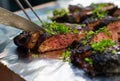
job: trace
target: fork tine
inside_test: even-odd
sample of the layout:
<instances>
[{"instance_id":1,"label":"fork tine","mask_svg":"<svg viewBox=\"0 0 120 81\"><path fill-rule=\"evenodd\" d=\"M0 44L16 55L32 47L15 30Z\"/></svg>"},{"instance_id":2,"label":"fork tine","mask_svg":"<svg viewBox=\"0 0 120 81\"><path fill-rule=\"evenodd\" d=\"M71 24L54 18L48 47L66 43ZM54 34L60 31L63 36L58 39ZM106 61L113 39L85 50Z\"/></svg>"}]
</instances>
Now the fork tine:
<instances>
[{"instance_id":1,"label":"fork tine","mask_svg":"<svg viewBox=\"0 0 120 81\"><path fill-rule=\"evenodd\" d=\"M26 3L30 9L31 9L34 14L42 24L43 26L43 23L39 16L37 14L32 7L32 6L29 2L28 0L24 0L25 3L26 1Z\"/></svg>"},{"instance_id":2,"label":"fork tine","mask_svg":"<svg viewBox=\"0 0 120 81\"><path fill-rule=\"evenodd\" d=\"M23 11L24 13L31 22L31 19L27 13L19 0L15 0L18 5Z\"/></svg>"}]
</instances>

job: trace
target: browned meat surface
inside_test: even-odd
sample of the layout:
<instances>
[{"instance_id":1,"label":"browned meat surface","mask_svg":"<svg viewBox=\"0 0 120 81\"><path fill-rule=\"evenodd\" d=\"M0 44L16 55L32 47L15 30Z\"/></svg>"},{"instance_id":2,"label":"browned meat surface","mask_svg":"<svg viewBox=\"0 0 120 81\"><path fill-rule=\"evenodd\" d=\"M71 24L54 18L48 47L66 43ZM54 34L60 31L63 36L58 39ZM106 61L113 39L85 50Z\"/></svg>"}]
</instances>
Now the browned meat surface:
<instances>
[{"instance_id":1,"label":"browned meat surface","mask_svg":"<svg viewBox=\"0 0 120 81\"><path fill-rule=\"evenodd\" d=\"M120 16L120 9L117 9L113 14L113 16L117 16L116 17Z\"/></svg>"},{"instance_id":2,"label":"browned meat surface","mask_svg":"<svg viewBox=\"0 0 120 81\"><path fill-rule=\"evenodd\" d=\"M102 27L107 25L108 24L117 20L119 19L114 17L109 16L105 16L107 17L100 19L96 19L92 20L88 18L89 19L86 19L83 23L87 24L87 26L89 30L93 30L93 31L97 30Z\"/></svg>"},{"instance_id":3,"label":"browned meat surface","mask_svg":"<svg viewBox=\"0 0 120 81\"><path fill-rule=\"evenodd\" d=\"M25 47L29 49L33 49L35 46L40 36L40 33L38 32L32 33L34 32L27 32L25 31L23 32L19 35L14 38L14 41L16 45Z\"/></svg>"},{"instance_id":4,"label":"browned meat surface","mask_svg":"<svg viewBox=\"0 0 120 81\"><path fill-rule=\"evenodd\" d=\"M46 58L49 59L62 59L62 55L65 51L65 49L60 49L62 50L57 50L46 52L39 54L39 58L46 59Z\"/></svg>"},{"instance_id":5,"label":"browned meat surface","mask_svg":"<svg viewBox=\"0 0 120 81\"><path fill-rule=\"evenodd\" d=\"M56 50L63 49L67 48L70 44L72 44L73 41L77 41L83 38L84 38L84 30L80 30L82 29L80 25L68 24L69 23L65 24L69 27L71 27L73 29L77 29L78 31L78 33L76 34L72 32L67 34L59 34L50 36L46 33L41 35L37 32L35 33L23 31L25 32L23 32L19 35L14 38L14 41L16 45L24 47L31 50L35 50L39 52L43 52Z\"/></svg>"},{"instance_id":6,"label":"browned meat surface","mask_svg":"<svg viewBox=\"0 0 120 81\"><path fill-rule=\"evenodd\" d=\"M55 17L55 15L52 19L53 21L62 22L76 23L81 23L82 22L87 18L92 16L93 15L93 11L95 8L91 6L90 6L83 8L78 5L79 6L75 5L71 5L70 4L69 9L70 12L66 15L59 17ZM115 6L115 5L111 3L106 3L109 5L103 7L105 8L102 8L102 11L108 11L109 13L107 14L112 15L117 8L117 6Z\"/></svg>"},{"instance_id":7,"label":"browned meat surface","mask_svg":"<svg viewBox=\"0 0 120 81\"><path fill-rule=\"evenodd\" d=\"M94 35L92 39L89 40L91 40L90 44L86 45L84 45L80 43L78 47L76 49L72 50L71 59L73 64L78 67L83 69L87 72L88 72L94 76L94 75L98 75L103 74L101 75L108 74L114 74L112 73L119 74L120 72L120 60L119 62L120 57L119 53L117 53L118 52L120 51L120 42L119 40L120 36L119 31L120 33L120 20L116 21L110 23L106 26L108 31L109 32L106 32L102 31ZM97 52L97 50L94 54L93 51L94 51L91 45L92 45L93 42L99 42L104 39L104 40L109 39L111 39L115 41L117 45L118 46L107 49L103 52ZM109 50L115 50L117 54L114 54ZM85 60L87 57L87 61ZM93 60L90 60L91 59Z\"/></svg>"},{"instance_id":8,"label":"browned meat surface","mask_svg":"<svg viewBox=\"0 0 120 81\"><path fill-rule=\"evenodd\" d=\"M118 34L120 31L120 21L117 21L113 22L107 25L107 28L109 32L108 33L106 32L101 32L94 36L92 40L92 42L98 42L104 39L111 39L115 41L116 42L118 42L119 36L119 34Z\"/></svg>"},{"instance_id":9,"label":"browned meat surface","mask_svg":"<svg viewBox=\"0 0 120 81\"><path fill-rule=\"evenodd\" d=\"M38 50L39 52L43 52L47 51L56 50L63 49L67 47L71 44L72 44L72 42L77 40L77 41L83 38L84 38L84 33L80 32L79 34L71 34L73 33L65 34L61 34L50 37L43 42L42 43L39 47Z\"/></svg>"}]
</instances>

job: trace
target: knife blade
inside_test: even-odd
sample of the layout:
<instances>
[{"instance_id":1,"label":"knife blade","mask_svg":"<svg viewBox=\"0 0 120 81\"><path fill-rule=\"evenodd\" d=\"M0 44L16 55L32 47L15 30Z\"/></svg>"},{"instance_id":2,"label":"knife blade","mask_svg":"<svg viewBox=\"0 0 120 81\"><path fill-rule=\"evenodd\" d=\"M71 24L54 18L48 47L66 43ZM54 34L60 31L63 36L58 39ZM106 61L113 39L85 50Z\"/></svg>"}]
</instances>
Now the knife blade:
<instances>
[{"instance_id":1,"label":"knife blade","mask_svg":"<svg viewBox=\"0 0 120 81\"><path fill-rule=\"evenodd\" d=\"M43 27L41 27L34 23L20 16L15 14L12 12L0 7L0 23L5 25L14 27L15 28L21 29L27 31L37 32L44 33L44 31Z\"/></svg>"}]
</instances>

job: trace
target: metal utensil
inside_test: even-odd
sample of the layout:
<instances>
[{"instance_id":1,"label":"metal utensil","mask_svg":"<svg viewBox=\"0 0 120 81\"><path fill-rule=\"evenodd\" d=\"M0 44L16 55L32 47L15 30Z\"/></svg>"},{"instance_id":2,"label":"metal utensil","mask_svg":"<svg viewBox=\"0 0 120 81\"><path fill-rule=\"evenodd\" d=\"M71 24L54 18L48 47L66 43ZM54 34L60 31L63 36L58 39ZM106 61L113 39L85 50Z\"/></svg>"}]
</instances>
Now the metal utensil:
<instances>
[{"instance_id":1,"label":"metal utensil","mask_svg":"<svg viewBox=\"0 0 120 81\"><path fill-rule=\"evenodd\" d=\"M0 23L6 25L14 27L20 29L27 31L37 32L44 33L44 29L36 24L28 20L13 13L5 9L0 7Z\"/></svg>"}]
</instances>

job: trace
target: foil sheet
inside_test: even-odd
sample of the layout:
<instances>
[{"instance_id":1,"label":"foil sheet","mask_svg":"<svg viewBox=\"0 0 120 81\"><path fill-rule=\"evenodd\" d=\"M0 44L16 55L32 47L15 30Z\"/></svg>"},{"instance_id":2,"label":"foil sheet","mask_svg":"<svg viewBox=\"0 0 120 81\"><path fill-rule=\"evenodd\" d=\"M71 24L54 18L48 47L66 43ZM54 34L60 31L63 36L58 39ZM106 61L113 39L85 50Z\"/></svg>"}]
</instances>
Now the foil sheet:
<instances>
[{"instance_id":1,"label":"foil sheet","mask_svg":"<svg viewBox=\"0 0 120 81\"><path fill-rule=\"evenodd\" d=\"M23 58L19 57L19 55L16 50L17 46L13 43L13 38L21 32L22 31L14 28L12 28L7 26L7 27L3 25L0 25L0 30L4 32L1 32L6 35L9 39L8 42L9 42L4 50L0 54L0 62L4 63L10 69L19 75L27 81L120 81L120 76L109 76L111 77L104 76L100 76L92 78L86 75L84 71L73 66L69 63L61 61L63 60L52 59L48 59L30 58ZM112 2L116 4L116 5L120 5L120 0L103 0L105 1L97 0L73 0L75 1L67 0L61 0L55 5L54 5L40 9L38 9L35 11L41 14L39 14L43 21L46 21L48 15L51 15L51 11L55 9L56 8L64 7L69 4L75 4L79 2L80 3L86 6L93 2ZM31 11L28 11L28 15L29 13L33 20L33 21L37 23L37 19L31 13ZM23 12L18 13L18 14L24 17L26 16L22 13Z\"/></svg>"}]
</instances>

